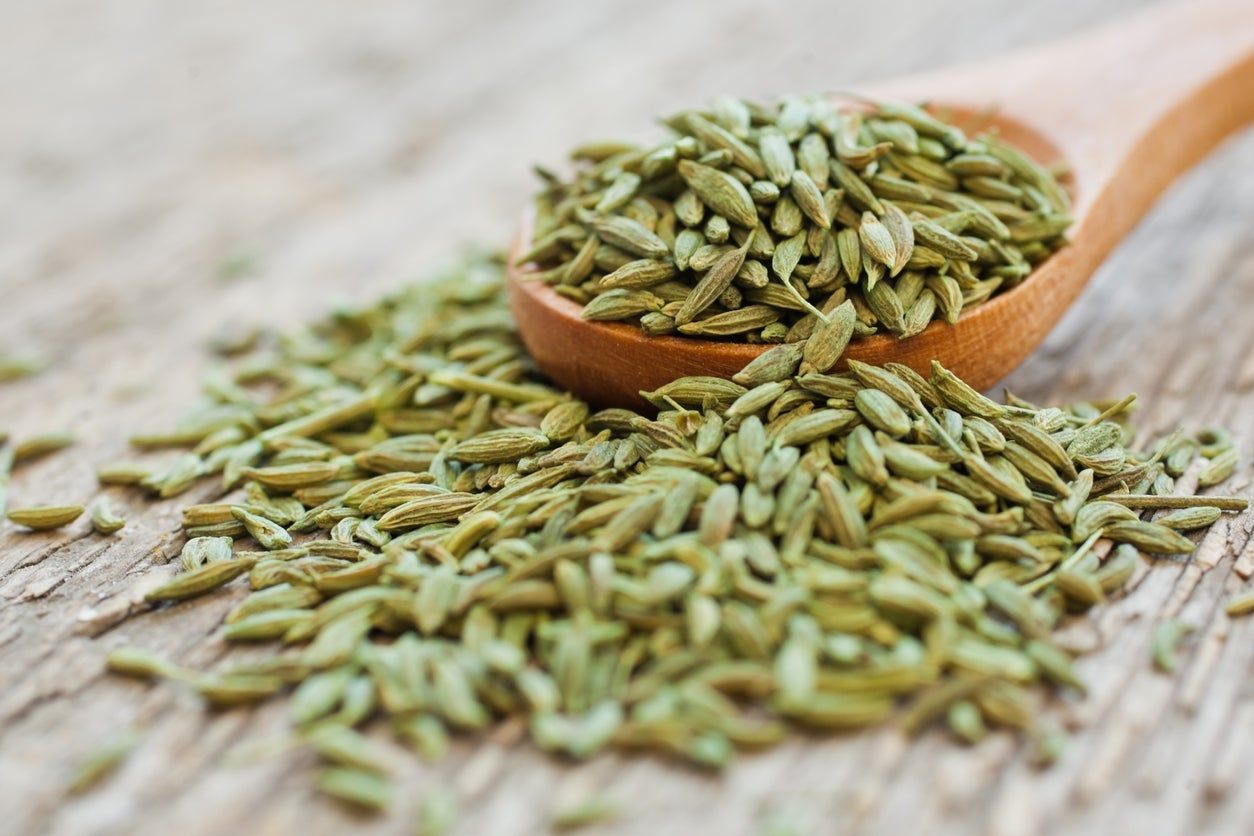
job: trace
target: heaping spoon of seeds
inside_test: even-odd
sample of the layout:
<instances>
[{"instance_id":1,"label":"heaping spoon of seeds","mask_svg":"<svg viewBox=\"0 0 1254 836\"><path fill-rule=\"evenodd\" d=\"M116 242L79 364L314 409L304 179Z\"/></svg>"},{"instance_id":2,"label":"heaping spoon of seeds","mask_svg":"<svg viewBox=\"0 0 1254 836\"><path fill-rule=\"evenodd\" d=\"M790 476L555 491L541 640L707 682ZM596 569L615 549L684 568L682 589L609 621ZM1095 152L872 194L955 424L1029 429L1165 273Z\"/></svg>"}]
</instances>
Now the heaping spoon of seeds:
<instances>
[{"instance_id":1,"label":"heaping spoon of seeds","mask_svg":"<svg viewBox=\"0 0 1254 836\"><path fill-rule=\"evenodd\" d=\"M1043 164L1065 163L1070 173L1065 183L1073 198L1070 243L1045 261L1017 286L962 314L953 325L938 320L909 340L880 333L851 341L842 360L904 363L925 374L935 359L973 385L987 389L1020 364L1044 338L1078 296L1097 267L1175 178L1203 157L1227 135L1254 120L1254 4L1244 0L1205 0L1166 4L1073 38L968 67L877 84L866 95L887 100L926 102L972 133L989 128ZM510 268L509 296L524 343L544 372L559 384L598 404L641 405L639 394L684 375L732 376L769 346L677 336L648 336L634 323L584 321L580 305L540 282L524 280L531 265ZM531 238L531 218L524 219L513 254L524 253Z\"/></svg>"}]
</instances>

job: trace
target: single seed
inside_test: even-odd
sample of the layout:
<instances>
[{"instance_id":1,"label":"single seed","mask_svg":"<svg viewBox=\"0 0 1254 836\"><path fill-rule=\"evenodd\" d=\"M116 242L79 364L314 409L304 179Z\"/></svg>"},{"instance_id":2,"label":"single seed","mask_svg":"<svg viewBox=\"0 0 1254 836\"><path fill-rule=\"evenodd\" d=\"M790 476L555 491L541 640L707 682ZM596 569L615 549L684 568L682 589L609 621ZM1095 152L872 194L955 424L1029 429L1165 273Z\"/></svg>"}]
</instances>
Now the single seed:
<instances>
[{"instance_id":1,"label":"single seed","mask_svg":"<svg viewBox=\"0 0 1254 836\"><path fill-rule=\"evenodd\" d=\"M115 533L125 527L127 521L113 512L106 498L102 497L93 505L91 516L93 527L97 533L107 535Z\"/></svg>"},{"instance_id":2,"label":"single seed","mask_svg":"<svg viewBox=\"0 0 1254 836\"><path fill-rule=\"evenodd\" d=\"M81 794L97 786L122 765L127 757L139 743L139 735L133 730L127 730L104 743L86 755L76 767L67 785L67 791L73 795Z\"/></svg>"},{"instance_id":3,"label":"single seed","mask_svg":"<svg viewBox=\"0 0 1254 836\"><path fill-rule=\"evenodd\" d=\"M80 505L67 505L65 506L41 506L10 509L7 514L8 519L17 524L33 530L50 530L62 527L71 523L81 516L85 509Z\"/></svg>"},{"instance_id":4,"label":"single seed","mask_svg":"<svg viewBox=\"0 0 1254 836\"><path fill-rule=\"evenodd\" d=\"M1225 611L1228 616L1234 618L1250 614L1254 611L1254 592L1248 592L1229 599L1225 605Z\"/></svg>"}]
</instances>

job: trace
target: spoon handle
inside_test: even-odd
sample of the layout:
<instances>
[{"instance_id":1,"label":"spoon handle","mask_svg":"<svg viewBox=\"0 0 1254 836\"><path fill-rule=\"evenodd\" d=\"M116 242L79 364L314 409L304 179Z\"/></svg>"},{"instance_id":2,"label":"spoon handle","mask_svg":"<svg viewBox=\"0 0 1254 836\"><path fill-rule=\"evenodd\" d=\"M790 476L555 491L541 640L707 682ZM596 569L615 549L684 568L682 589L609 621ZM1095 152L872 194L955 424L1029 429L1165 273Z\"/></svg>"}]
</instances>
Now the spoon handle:
<instances>
[{"instance_id":1,"label":"spoon handle","mask_svg":"<svg viewBox=\"0 0 1254 836\"><path fill-rule=\"evenodd\" d=\"M1249 0L1181 0L1161 4L1080 35L972 66L892 83L892 87L917 99L920 93L941 102L980 107L996 104L1000 115L1022 122L1046 137L1075 172L1077 217L1114 196L1121 207L1106 230L1112 243L1125 234L1159 193L1228 134L1254 120L1254 3Z\"/></svg>"}]
</instances>

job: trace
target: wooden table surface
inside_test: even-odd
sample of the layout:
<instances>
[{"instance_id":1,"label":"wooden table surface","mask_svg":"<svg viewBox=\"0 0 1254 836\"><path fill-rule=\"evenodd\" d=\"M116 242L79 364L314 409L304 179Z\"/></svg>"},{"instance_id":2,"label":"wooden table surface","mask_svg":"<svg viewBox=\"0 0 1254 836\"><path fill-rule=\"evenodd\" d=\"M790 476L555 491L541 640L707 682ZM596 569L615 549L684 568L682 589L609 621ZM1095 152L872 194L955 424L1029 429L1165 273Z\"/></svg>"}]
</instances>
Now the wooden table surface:
<instances>
[{"instance_id":1,"label":"wooden table surface","mask_svg":"<svg viewBox=\"0 0 1254 836\"><path fill-rule=\"evenodd\" d=\"M0 42L0 353L38 352L53 361L42 375L0 387L0 426L17 435L67 428L80 438L74 449L19 468L11 483L11 504L89 500L95 494L94 465L125 455L128 433L165 428L194 402L208 338L230 323L300 324L344 299L369 300L472 241L503 243L530 188L532 161L555 163L575 140L649 134L651 116L728 91L750 96L833 88L995 53L1128 13L1138 0L1019 3L979 0L767 4L652 0L414 3L397 0L170 3L163 0L43 0L9 6ZM617 800L627 812L604 832L634 834L759 833L770 820L795 820L809 833L1254 833L1254 618L1228 620L1220 602L1252 581L1254 515L1229 516L1207 535L1192 560L1147 563L1136 591L1068 628L1096 650L1079 663L1091 695L1052 707L1076 735L1056 768L1034 772L1015 738L999 733L975 749L961 749L937 732L909 742L890 729L834 739L795 739L713 777L650 758L606 756L576 767L538 754L508 725L487 740L461 743L443 764L421 766L398 752L403 801L390 819L353 817L312 792L308 757L249 758L239 745L272 741L285 729L284 705L210 715L174 686L147 687L103 675L103 654L125 643L159 649L188 664L213 664L225 651L214 630L240 590L124 620L132 595L173 568L165 563L177 552L179 499L154 506L115 492L131 523L114 539L89 534L84 520L62 533L30 534L0 525L0 831L8 833L335 833L410 833L422 794L443 785L460 795L460 834L542 833L551 807L597 793ZM1172 189L1107 264L1048 342L1006 382L1018 394L1041 402L1139 392L1145 431L1220 423L1233 429L1246 455L1229 491L1250 493L1254 438L1254 132L1232 140ZM99 791L67 801L61 788L80 756L132 723L146 727L143 744ZM1173 614L1197 626L1174 677L1152 671L1147 647L1155 620Z\"/></svg>"}]
</instances>

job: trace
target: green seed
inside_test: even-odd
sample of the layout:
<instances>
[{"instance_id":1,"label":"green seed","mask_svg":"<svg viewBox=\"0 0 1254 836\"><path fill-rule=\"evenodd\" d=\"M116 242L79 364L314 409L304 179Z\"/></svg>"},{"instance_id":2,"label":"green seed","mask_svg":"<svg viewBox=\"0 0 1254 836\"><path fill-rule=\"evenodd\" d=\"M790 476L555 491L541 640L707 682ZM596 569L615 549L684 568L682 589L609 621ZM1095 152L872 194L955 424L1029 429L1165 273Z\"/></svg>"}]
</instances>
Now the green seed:
<instances>
[{"instance_id":1,"label":"green seed","mask_svg":"<svg viewBox=\"0 0 1254 836\"><path fill-rule=\"evenodd\" d=\"M93 527L97 533L107 535L115 533L125 527L126 521L112 511L107 499L101 497L93 506L91 516Z\"/></svg>"},{"instance_id":2,"label":"green seed","mask_svg":"<svg viewBox=\"0 0 1254 836\"><path fill-rule=\"evenodd\" d=\"M73 444L75 439L73 435L69 433L56 432L43 434L27 438L16 444L13 449L13 458L15 464L35 459L63 449Z\"/></svg>"},{"instance_id":3,"label":"green seed","mask_svg":"<svg viewBox=\"0 0 1254 836\"><path fill-rule=\"evenodd\" d=\"M1234 618L1246 615L1254 612L1254 592L1248 592L1229 599L1225 605L1225 611L1228 616Z\"/></svg>"},{"instance_id":4,"label":"green seed","mask_svg":"<svg viewBox=\"0 0 1254 836\"><path fill-rule=\"evenodd\" d=\"M245 559L236 559L209 563L192 570L183 572L164 584L146 593L145 598L148 602L174 601L197 597L218 588L251 569L256 561Z\"/></svg>"},{"instance_id":5,"label":"green seed","mask_svg":"<svg viewBox=\"0 0 1254 836\"><path fill-rule=\"evenodd\" d=\"M128 730L111 739L90 752L76 767L67 785L67 791L73 795L81 794L97 786L122 765L127 757L139 743L139 736L134 730Z\"/></svg>"},{"instance_id":6,"label":"green seed","mask_svg":"<svg viewBox=\"0 0 1254 836\"><path fill-rule=\"evenodd\" d=\"M1168 673L1174 672L1176 665L1176 651L1179 644L1187 635L1193 632L1195 628L1191 625L1175 619L1166 619L1158 623L1153 631L1152 650L1154 665L1161 671Z\"/></svg>"},{"instance_id":7,"label":"green seed","mask_svg":"<svg viewBox=\"0 0 1254 836\"><path fill-rule=\"evenodd\" d=\"M348 728L334 724L326 724L315 729L306 736L306 740L322 759L335 765L378 774L385 774L389 771L386 765L386 759L374 744L362 735Z\"/></svg>"},{"instance_id":8,"label":"green seed","mask_svg":"<svg viewBox=\"0 0 1254 836\"><path fill-rule=\"evenodd\" d=\"M237 506L232 509L232 515L243 524L248 533L264 547L269 550L286 548L292 544L292 537L283 528L272 521Z\"/></svg>"},{"instance_id":9,"label":"green seed","mask_svg":"<svg viewBox=\"0 0 1254 836\"><path fill-rule=\"evenodd\" d=\"M1220 518L1222 512L1221 508L1210 506L1200 506L1193 508L1180 509L1156 518L1155 523L1179 531L1183 531L1209 527Z\"/></svg>"},{"instance_id":10,"label":"green seed","mask_svg":"<svg viewBox=\"0 0 1254 836\"><path fill-rule=\"evenodd\" d=\"M50 530L62 527L75 521L86 510L80 505L70 505L66 506L42 506L10 509L6 515L10 521L33 530Z\"/></svg>"},{"instance_id":11,"label":"green seed","mask_svg":"<svg viewBox=\"0 0 1254 836\"><path fill-rule=\"evenodd\" d=\"M338 800L373 811L383 811L391 806L393 795L393 789L387 780L372 772L353 768L331 768L320 771L315 784L320 791Z\"/></svg>"},{"instance_id":12,"label":"green seed","mask_svg":"<svg viewBox=\"0 0 1254 836\"><path fill-rule=\"evenodd\" d=\"M582 800L577 803L556 809L550 816L550 823L553 829L559 831L571 830L612 821L620 816L619 806L609 799L595 797Z\"/></svg>"},{"instance_id":13,"label":"green seed","mask_svg":"<svg viewBox=\"0 0 1254 836\"><path fill-rule=\"evenodd\" d=\"M456 798L452 793L445 791L433 791L424 796L419 810L419 820L416 832L419 836L442 836L450 831L457 819L457 803Z\"/></svg>"}]
</instances>

